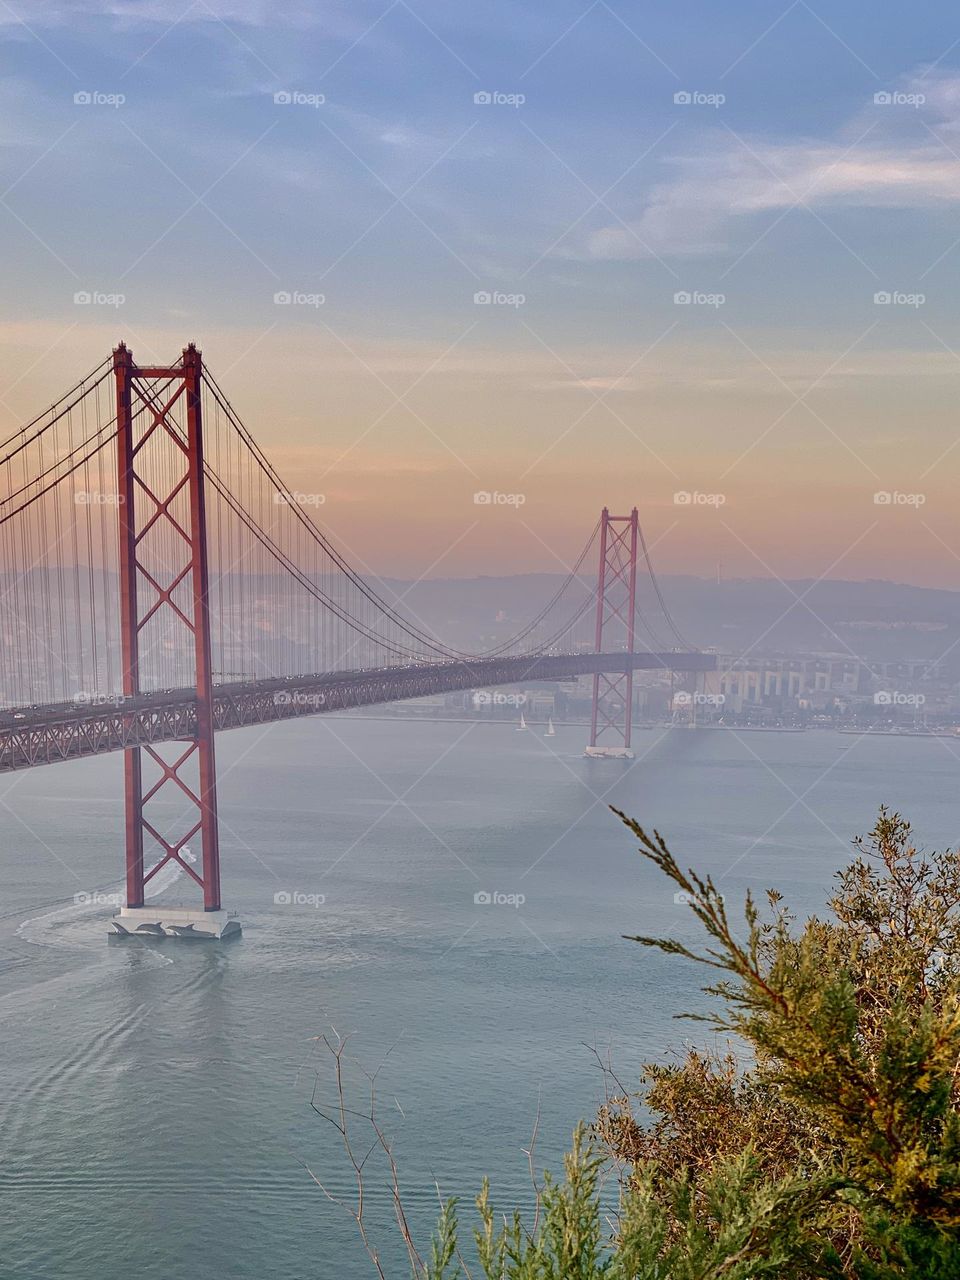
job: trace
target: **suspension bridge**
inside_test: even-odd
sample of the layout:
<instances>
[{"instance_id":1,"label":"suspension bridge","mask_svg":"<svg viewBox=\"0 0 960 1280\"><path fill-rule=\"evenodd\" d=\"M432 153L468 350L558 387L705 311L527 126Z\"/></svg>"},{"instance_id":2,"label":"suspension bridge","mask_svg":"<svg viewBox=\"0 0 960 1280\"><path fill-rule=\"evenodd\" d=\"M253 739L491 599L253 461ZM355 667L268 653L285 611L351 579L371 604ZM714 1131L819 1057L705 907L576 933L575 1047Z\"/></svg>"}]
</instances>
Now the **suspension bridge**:
<instances>
[{"instance_id":1,"label":"suspension bridge","mask_svg":"<svg viewBox=\"0 0 960 1280\"><path fill-rule=\"evenodd\" d=\"M634 671L654 668L687 673L713 669L716 660L687 644L671 617L655 576L636 509L621 517L604 510L567 576L534 617L477 653L443 642L403 599L354 566L283 481L191 343L171 366L138 365L124 344L36 418L0 445L0 773L115 751L124 752L126 904L112 923L116 934L227 937L240 928L222 906L214 735L228 729L473 688L593 675L589 755L630 757ZM194 883L197 907L148 906L145 887L172 862ZM184 809L173 829L150 802L174 792ZM636 580L640 564L652 591L650 608L641 608Z\"/></svg>"}]
</instances>

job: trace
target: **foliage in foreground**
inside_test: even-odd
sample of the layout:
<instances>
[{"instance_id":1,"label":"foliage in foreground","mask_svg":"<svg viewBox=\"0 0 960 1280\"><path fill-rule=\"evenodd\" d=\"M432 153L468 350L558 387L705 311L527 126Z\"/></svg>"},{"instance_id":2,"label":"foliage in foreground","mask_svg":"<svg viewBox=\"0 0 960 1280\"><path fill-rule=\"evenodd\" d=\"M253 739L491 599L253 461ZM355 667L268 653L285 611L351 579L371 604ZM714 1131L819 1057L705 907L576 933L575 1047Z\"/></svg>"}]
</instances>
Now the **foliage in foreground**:
<instances>
[{"instance_id":1,"label":"foliage in foreground","mask_svg":"<svg viewBox=\"0 0 960 1280\"><path fill-rule=\"evenodd\" d=\"M675 1066L647 1066L641 1093L631 1096L619 1088L602 1109L592 1130L577 1129L561 1180L544 1182L533 1221L495 1218L486 1182L477 1201L479 1220L470 1249L462 1247L456 1202L445 1205L426 1259L418 1255L397 1202L414 1276L426 1280L484 1276L485 1280L805 1280L823 1276L862 1280L956 1280L960 1266L960 853L924 855L913 846L909 823L882 809L878 822L838 881L827 919L810 918L801 927L771 890L765 918L748 894L741 926L733 927L716 884L681 869L662 838L619 813L647 857L684 893L708 940L700 952L672 939L637 937L633 941L711 967L715 1010L706 1020L750 1049L750 1065L741 1068L734 1057L690 1052ZM613 1172L618 1180L613 1214L600 1180Z\"/></svg>"}]
</instances>

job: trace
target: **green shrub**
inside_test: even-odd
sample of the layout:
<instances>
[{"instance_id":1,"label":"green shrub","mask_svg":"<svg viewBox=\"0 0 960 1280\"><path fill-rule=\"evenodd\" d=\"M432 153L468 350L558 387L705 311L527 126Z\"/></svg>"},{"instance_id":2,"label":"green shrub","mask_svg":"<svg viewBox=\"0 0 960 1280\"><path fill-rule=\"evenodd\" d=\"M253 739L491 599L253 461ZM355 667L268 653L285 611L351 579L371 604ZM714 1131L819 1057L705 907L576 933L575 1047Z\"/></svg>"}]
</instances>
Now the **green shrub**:
<instances>
[{"instance_id":1,"label":"green shrub","mask_svg":"<svg viewBox=\"0 0 960 1280\"><path fill-rule=\"evenodd\" d=\"M914 846L908 822L881 809L879 820L839 879L826 916L798 924L772 890L763 915L750 894L736 929L714 882L681 868L661 837L618 812L648 858L684 893L707 941L696 951L673 939L638 937L632 941L712 968L710 1024L744 1048L749 1060L690 1051L677 1066L648 1065L640 1092L610 1096L590 1130L578 1127L560 1180L545 1179L533 1221L494 1215L486 1182L477 1200L478 1224L464 1249L456 1201L444 1206L427 1260L410 1247L413 1274L427 1280L483 1277L487 1280L798 1280L826 1277L863 1280L956 1280L960 1275L960 857L955 851L926 856ZM601 1175L618 1175L617 1209L605 1212Z\"/></svg>"}]
</instances>

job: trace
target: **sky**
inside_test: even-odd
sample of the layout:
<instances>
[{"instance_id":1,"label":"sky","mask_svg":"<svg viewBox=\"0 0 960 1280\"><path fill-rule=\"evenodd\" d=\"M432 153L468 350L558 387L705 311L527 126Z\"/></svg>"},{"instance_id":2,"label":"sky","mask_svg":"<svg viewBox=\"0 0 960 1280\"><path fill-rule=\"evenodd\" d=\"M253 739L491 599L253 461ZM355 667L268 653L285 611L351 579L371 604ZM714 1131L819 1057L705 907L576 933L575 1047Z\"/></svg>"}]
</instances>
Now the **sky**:
<instances>
[{"instance_id":1,"label":"sky","mask_svg":"<svg viewBox=\"0 0 960 1280\"><path fill-rule=\"evenodd\" d=\"M318 517L380 575L416 578L566 569L606 505L619 513L637 505L660 572L772 578L882 578L953 588L960 570L956 483L960 468L960 22L947 4L568 2L454 4L437 0L163 0L0 0L0 308L2 425L11 433L125 339L138 359L168 361L192 340L292 489L323 496Z\"/></svg>"}]
</instances>

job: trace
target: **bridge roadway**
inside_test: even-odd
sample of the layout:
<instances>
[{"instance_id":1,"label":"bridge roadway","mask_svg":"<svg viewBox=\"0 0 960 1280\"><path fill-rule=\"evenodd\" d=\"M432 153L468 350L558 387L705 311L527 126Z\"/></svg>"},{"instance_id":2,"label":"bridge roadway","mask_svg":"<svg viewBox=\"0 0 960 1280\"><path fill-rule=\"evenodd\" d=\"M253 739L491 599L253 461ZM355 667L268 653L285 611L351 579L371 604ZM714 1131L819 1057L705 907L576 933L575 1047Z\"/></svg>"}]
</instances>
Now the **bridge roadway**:
<instances>
[{"instance_id":1,"label":"bridge roadway","mask_svg":"<svg viewBox=\"0 0 960 1280\"><path fill-rule=\"evenodd\" d=\"M422 664L220 684L216 686L214 712L217 731L419 697L442 692L544 680L560 680L597 672L622 673L630 669L666 669L678 672L698 672L716 669L716 655L678 651L662 653L612 653L513 657ZM72 703L29 707L0 712L0 773L115 751L138 745L193 739L196 729L196 701L194 689L177 689L126 697L92 698Z\"/></svg>"}]
</instances>

